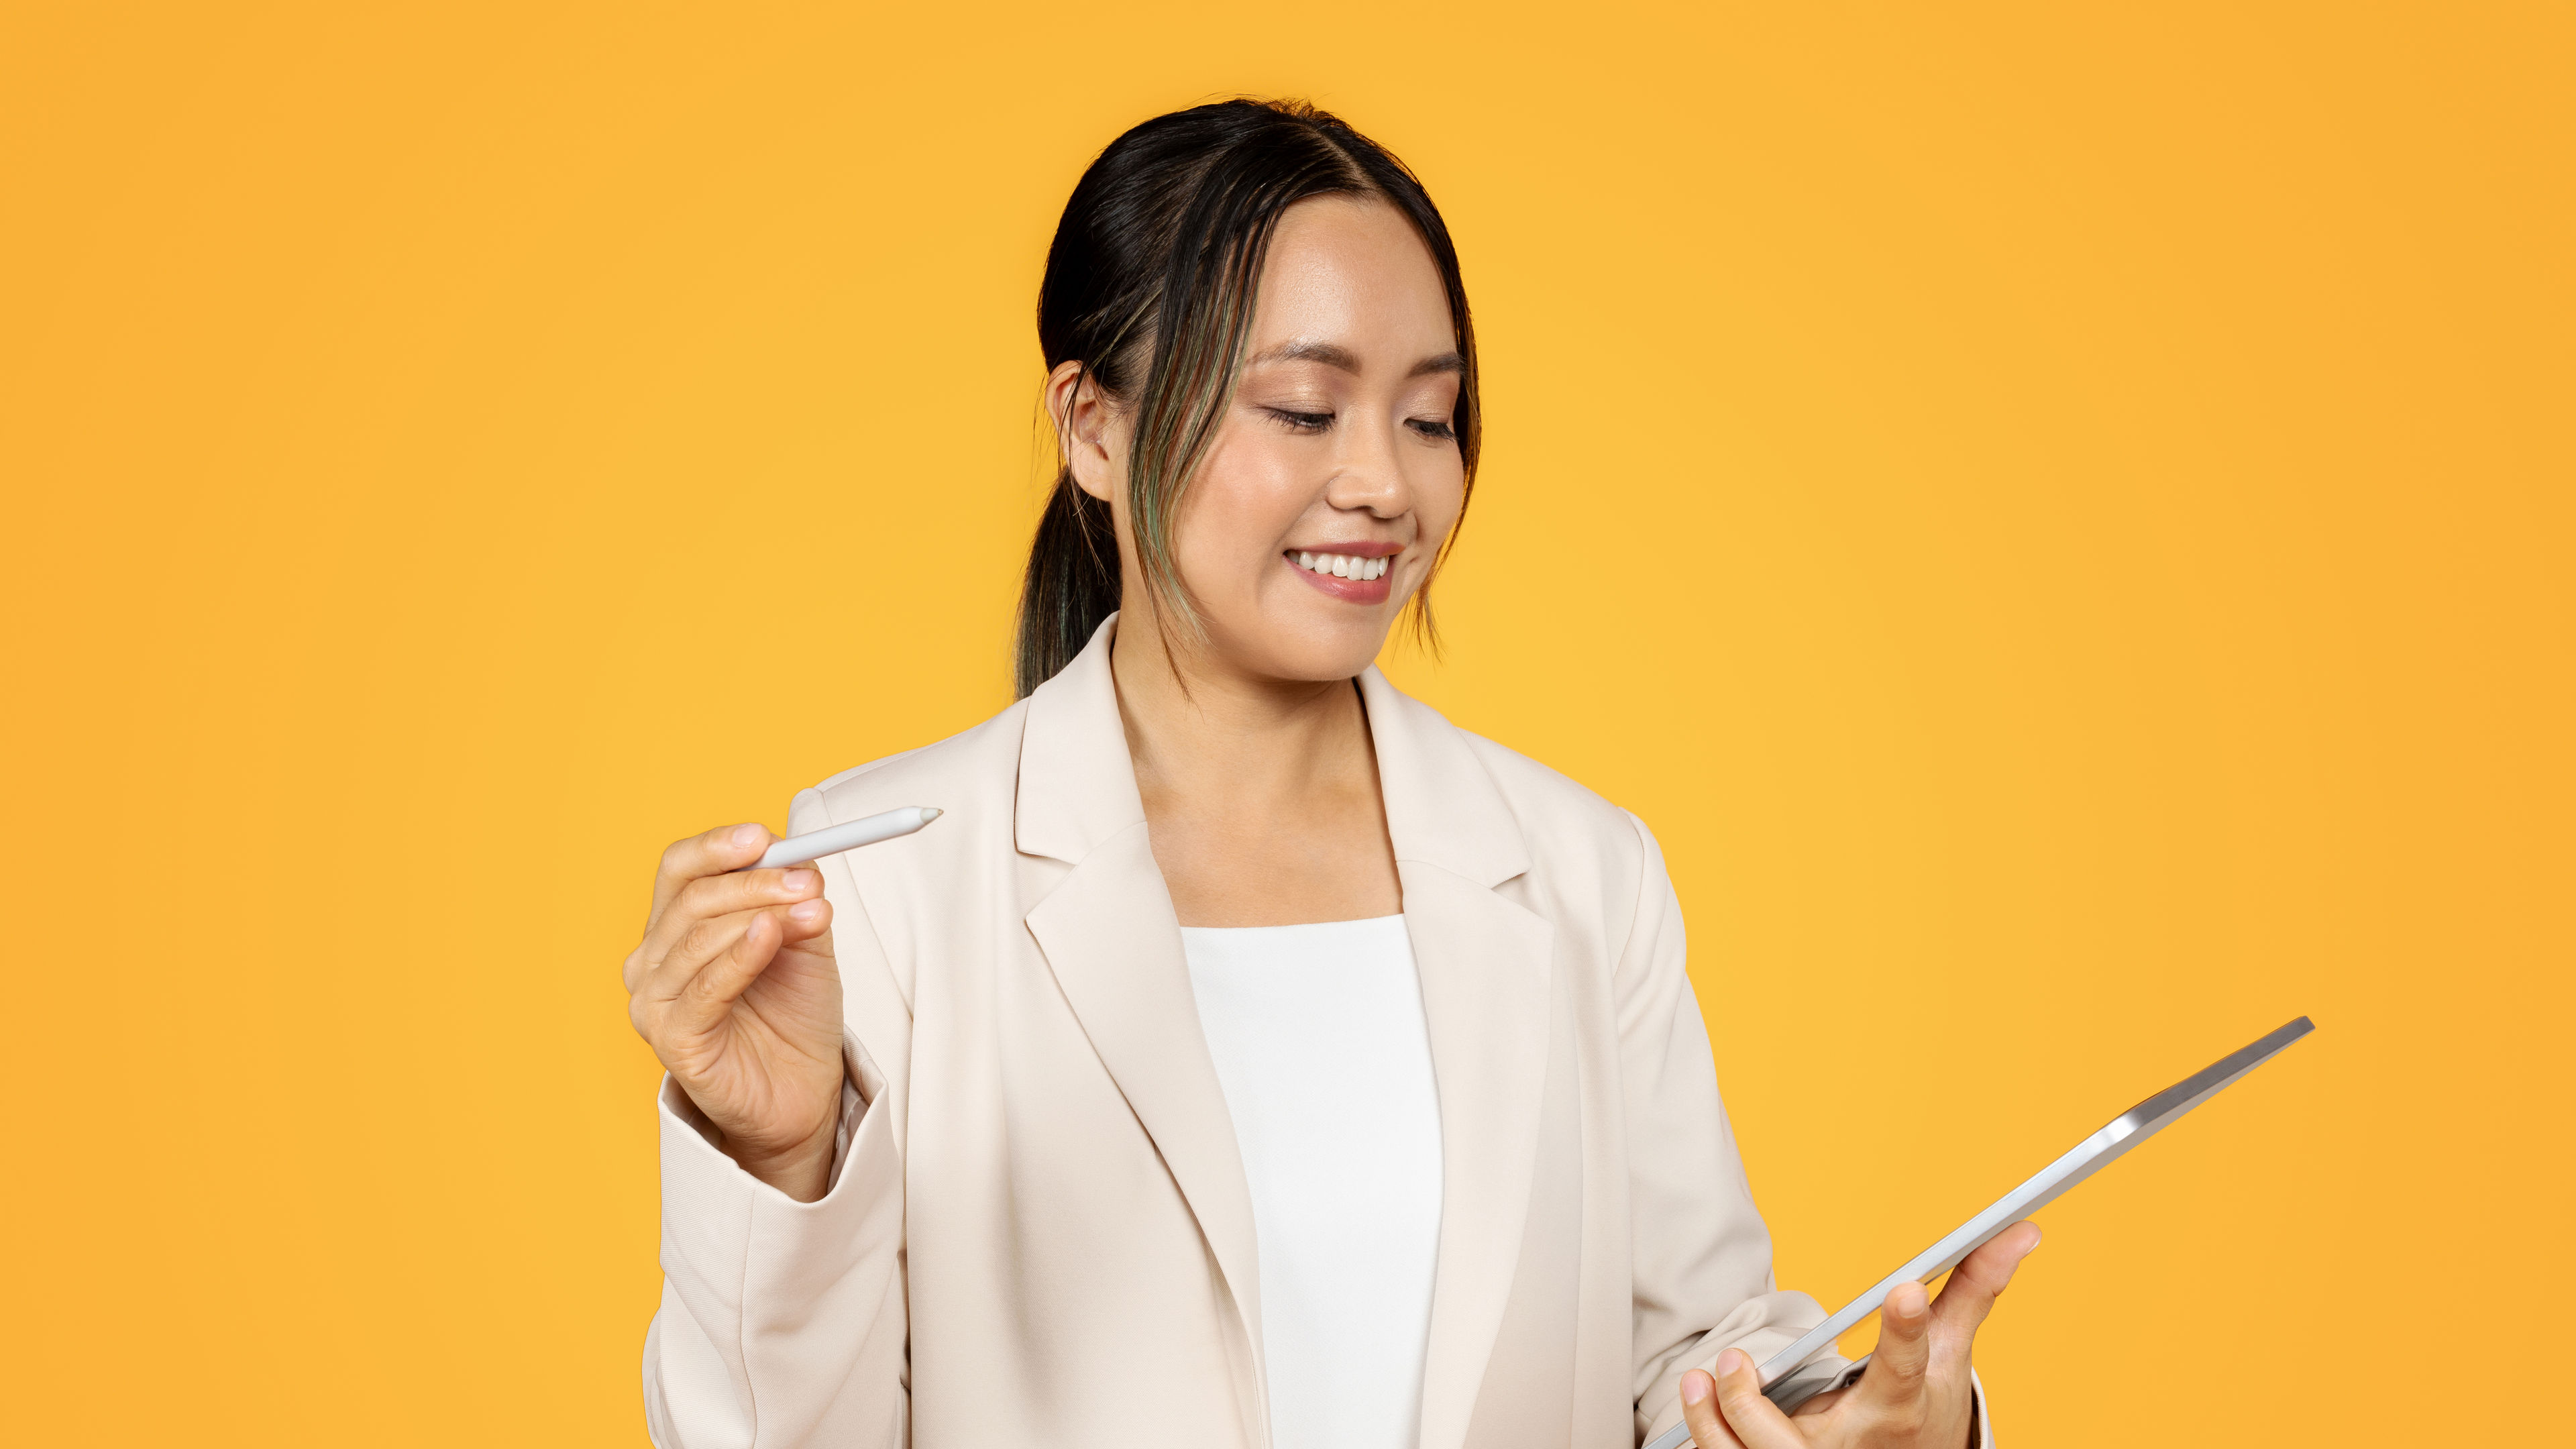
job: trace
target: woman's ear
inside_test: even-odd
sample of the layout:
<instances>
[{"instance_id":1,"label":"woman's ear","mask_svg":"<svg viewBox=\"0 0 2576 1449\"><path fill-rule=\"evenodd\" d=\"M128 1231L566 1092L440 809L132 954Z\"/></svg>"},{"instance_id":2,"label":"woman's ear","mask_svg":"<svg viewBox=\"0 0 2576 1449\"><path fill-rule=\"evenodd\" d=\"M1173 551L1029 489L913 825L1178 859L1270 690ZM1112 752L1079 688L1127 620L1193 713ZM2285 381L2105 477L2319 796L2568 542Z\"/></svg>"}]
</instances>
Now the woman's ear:
<instances>
[{"instance_id":1,"label":"woman's ear","mask_svg":"<svg viewBox=\"0 0 2576 1449\"><path fill-rule=\"evenodd\" d=\"M1080 361L1066 361L1051 371L1044 396L1048 413L1056 428L1061 458L1084 493L1104 502L1111 502L1117 489L1118 460L1114 447L1119 416L1115 405L1103 392L1089 369Z\"/></svg>"}]
</instances>

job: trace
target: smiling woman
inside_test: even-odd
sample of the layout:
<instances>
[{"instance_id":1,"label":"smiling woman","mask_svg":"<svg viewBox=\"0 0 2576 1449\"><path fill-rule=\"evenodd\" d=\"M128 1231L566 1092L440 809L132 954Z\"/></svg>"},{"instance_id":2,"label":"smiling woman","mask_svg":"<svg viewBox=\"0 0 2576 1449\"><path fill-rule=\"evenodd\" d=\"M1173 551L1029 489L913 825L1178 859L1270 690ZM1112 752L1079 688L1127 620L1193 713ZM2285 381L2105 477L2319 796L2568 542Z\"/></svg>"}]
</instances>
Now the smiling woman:
<instances>
[{"instance_id":1,"label":"smiling woman","mask_svg":"<svg viewBox=\"0 0 2576 1449\"><path fill-rule=\"evenodd\" d=\"M1144 577L1157 622L1194 621L1198 604L1174 559L1173 525L1181 495L1219 439L1242 446L1221 424L1239 409L1269 418L1282 433L1347 442L1360 403L1393 408L1435 466L1453 473L1454 501L1416 560L1424 572L1408 592L1390 587L1360 602L1410 597L1418 629L1432 634L1427 578L1472 486L1480 439L1472 326L1456 250L1428 193L1399 161L1336 118L1301 105L1233 103L1180 112L1141 124L1103 154L1077 185L1050 251L1039 303L1040 342L1050 369L1049 412L1068 430L1114 403L1127 487L1115 497L1096 468L1086 478L1069 457L1050 498L1028 569L1021 620L1017 686L1023 696L1067 664L1121 601L1120 577ZM1255 291L1295 303L1270 314L1339 331L1265 339L1236 379L1256 320ZM1337 290L1354 259L1369 275L1366 295ZM1093 502L1123 510L1123 536ZM1325 213L1299 203L1326 197L1346 203ZM1380 350L1373 376L1363 366L1366 347ZM1374 544L1344 556L1386 557Z\"/></svg>"},{"instance_id":2,"label":"smiling woman","mask_svg":"<svg viewBox=\"0 0 2576 1449\"><path fill-rule=\"evenodd\" d=\"M1640 820L1396 691L1372 664L1405 609L1428 632L1427 590L1466 510L1477 452L1476 355L1458 260L1435 206L1408 170L1339 120L1301 105L1236 101L1157 118L1113 142L1076 187L1049 257L1039 317L1063 466L1034 546L1022 600L1018 703L966 734L840 774L795 797L798 834L912 804L945 811L933 829L799 868L752 869L772 836L748 824L683 839L664 854L645 935L624 966L632 1018L670 1073L661 1094L665 1293L645 1350L647 1417L659 1445L1258 1445L1278 1449L1529 1449L1625 1445L1685 1422L1701 1446L1951 1448L1989 1440L1969 1359L1974 1333L2038 1233L2021 1224L1964 1261L1936 1302L1914 1286L1890 1296L1870 1373L1824 1350L1764 1392L1751 1368L1823 1319L1813 1299L1779 1289L1718 1094L1673 887Z\"/></svg>"}]
</instances>

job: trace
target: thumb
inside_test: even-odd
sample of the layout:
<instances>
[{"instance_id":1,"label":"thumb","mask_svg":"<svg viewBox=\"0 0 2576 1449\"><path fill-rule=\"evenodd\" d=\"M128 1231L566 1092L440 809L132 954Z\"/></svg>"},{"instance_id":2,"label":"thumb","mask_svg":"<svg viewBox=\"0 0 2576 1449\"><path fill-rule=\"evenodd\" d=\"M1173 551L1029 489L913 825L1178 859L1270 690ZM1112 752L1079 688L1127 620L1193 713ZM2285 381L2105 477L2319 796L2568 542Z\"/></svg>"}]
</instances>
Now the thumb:
<instances>
[{"instance_id":1,"label":"thumb","mask_svg":"<svg viewBox=\"0 0 2576 1449\"><path fill-rule=\"evenodd\" d=\"M1716 1380L1710 1373L1694 1368L1685 1374L1679 1386L1685 1421L1693 1444L1699 1449L1743 1449L1743 1443L1727 1424L1718 1405Z\"/></svg>"}]
</instances>

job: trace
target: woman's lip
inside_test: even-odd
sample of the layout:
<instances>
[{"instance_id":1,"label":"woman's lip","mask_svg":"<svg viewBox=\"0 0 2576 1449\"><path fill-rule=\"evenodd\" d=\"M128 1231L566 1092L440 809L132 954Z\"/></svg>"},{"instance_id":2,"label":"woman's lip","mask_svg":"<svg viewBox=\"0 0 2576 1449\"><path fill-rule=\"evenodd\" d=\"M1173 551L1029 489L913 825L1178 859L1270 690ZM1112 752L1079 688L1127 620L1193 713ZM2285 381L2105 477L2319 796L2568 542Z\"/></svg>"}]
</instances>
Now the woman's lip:
<instances>
[{"instance_id":1,"label":"woman's lip","mask_svg":"<svg viewBox=\"0 0 2576 1449\"><path fill-rule=\"evenodd\" d=\"M1289 555L1304 553L1370 558L1388 557L1401 553L1406 545L1385 541L1354 541L1354 542L1288 546L1282 551Z\"/></svg>"},{"instance_id":2,"label":"woman's lip","mask_svg":"<svg viewBox=\"0 0 2576 1449\"><path fill-rule=\"evenodd\" d=\"M1392 567L1375 579L1357 580L1326 574L1318 574L1297 564L1294 558L1283 554L1280 561L1307 584L1336 599L1363 605L1384 603L1390 595L1393 581Z\"/></svg>"}]
</instances>

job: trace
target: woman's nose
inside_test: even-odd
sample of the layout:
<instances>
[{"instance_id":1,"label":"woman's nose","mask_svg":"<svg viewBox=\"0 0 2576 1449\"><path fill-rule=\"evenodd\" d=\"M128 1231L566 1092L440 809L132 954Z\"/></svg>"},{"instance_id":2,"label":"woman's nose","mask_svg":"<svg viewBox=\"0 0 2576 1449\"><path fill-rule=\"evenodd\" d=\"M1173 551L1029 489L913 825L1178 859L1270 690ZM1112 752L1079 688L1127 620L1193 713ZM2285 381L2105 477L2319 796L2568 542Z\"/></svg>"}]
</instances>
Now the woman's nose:
<instances>
[{"instance_id":1,"label":"woman's nose","mask_svg":"<svg viewBox=\"0 0 2576 1449\"><path fill-rule=\"evenodd\" d=\"M1349 444L1336 461L1336 471L1326 488L1326 501L1336 509L1369 512L1380 518L1399 516L1411 508L1411 489L1401 464L1399 425L1389 424L1348 428L1342 434Z\"/></svg>"}]
</instances>

